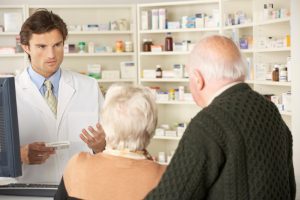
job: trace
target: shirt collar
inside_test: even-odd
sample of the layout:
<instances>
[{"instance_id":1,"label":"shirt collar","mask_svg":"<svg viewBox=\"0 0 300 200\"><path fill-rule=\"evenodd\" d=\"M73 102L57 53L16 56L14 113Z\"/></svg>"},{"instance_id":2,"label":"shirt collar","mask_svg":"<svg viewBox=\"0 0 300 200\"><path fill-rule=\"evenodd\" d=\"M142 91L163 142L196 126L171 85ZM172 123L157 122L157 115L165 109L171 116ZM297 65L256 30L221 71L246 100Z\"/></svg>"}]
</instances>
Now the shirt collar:
<instances>
[{"instance_id":1,"label":"shirt collar","mask_svg":"<svg viewBox=\"0 0 300 200\"><path fill-rule=\"evenodd\" d=\"M218 96L226 90L231 87L237 84L241 83L241 81L238 81L234 82L224 86L218 90L217 91L211 98L210 100L209 100L207 105L208 105Z\"/></svg>"},{"instance_id":2,"label":"shirt collar","mask_svg":"<svg viewBox=\"0 0 300 200\"><path fill-rule=\"evenodd\" d=\"M28 73L30 77L33 82L37 87L40 91L46 78L39 74L33 70L32 66L31 66L27 68ZM58 90L59 86L59 82L61 75L61 69L59 68L52 76L47 79L50 80L53 86L54 92L55 94Z\"/></svg>"}]
</instances>

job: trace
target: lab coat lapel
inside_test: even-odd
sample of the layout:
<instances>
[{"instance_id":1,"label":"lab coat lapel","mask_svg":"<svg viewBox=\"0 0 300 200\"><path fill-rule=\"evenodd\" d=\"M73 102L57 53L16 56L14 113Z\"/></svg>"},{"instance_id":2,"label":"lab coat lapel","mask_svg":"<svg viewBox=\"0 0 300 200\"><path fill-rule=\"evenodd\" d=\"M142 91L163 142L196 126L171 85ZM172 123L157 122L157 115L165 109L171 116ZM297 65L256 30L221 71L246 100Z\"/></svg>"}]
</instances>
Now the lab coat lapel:
<instances>
[{"instance_id":1,"label":"lab coat lapel","mask_svg":"<svg viewBox=\"0 0 300 200\"><path fill-rule=\"evenodd\" d=\"M68 105L76 91L74 86L74 82L72 74L69 72L62 70L62 72L59 85L58 102L57 113L57 124L58 130L60 125L64 114L66 110Z\"/></svg>"},{"instance_id":2,"label":"lab coat lapel","mask_svg":"<svg viewBox=\"0 0 300 200\"><path fill-rule=\"evenodd\" d=\"M52 111L51 111L44 98L36 86L31 80L27 71L27 69L25 69L20 76L19 83L21 86L23 93L24 91L22 98L26 99L33 107L41 111L41 112L49 117L54 119L55 117Z\"/></svg>"}]
</instances>

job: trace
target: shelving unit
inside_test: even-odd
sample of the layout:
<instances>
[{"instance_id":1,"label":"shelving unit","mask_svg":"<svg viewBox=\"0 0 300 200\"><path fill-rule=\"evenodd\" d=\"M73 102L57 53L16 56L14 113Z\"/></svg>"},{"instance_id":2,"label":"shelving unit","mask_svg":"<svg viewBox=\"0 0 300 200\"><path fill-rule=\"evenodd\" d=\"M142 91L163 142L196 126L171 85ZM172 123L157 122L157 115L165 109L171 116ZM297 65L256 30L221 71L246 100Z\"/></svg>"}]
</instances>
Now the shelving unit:
<instances>
[{"instance_id":1,"label":"shelving unit","mask_svg":"<svg viewBox=\"0 0 300 200\"><path fill-rule=\"evenodd\" d=\"M16 45L16 36L18 36L20 32L16 31L5 30L4 23L5 19L4 18L4 13L17 13L22 16L20 17L22 18L21 22L23 23L23 22L26 17L26 6L22 5L0 5L0 25L2 25L4 29L4 32L0 32L0 48L7 47L15 47ZM9 54L1 53L0 56L0 73L11 74L12 74L16 71L22 69L25 63L25 57L23 53L21 53L15 52L17 53ZM14 26L17 27L22 25L23 24L18 24L14 20Z\"/></svg>"},{"instance_id":2,"label":"shelving unit","mask_svg":"<svg viewBox=\"0 0 300 200\"><path fill-rule=\"evenodd\" d=\"M188 78L184 77L170 78L147 78L143 76L144 70L154 70L157 64L161 65L163 70L172 70L174 64L186 64L186 59L190 52L189 50L175 51L149 52L143 52L143 39L152 39L154 44L163 45L166 33L171 33L174 42L181 42L184 40L189 40L193 43L196 43L202 36L214 34L219 34L221 31L220 26L198 28L194 27L188 28L175 28L169 29L165 28L161 29L150 29L146 30L142 29L142 20L141 16L143 12L161 8L166 10L166 18L170 21L180 21L182 16L193 16L197 13L206 13L209 15L213 15L213 9L220 9L220 4L218 0L208 0L204 1L187 1L162 3L138 4L137 9L138 16L137 20L138 32L138 70L139 84L151 87L159 87L161 91L168 91L173 88L184 87L185 93L190 93L188 86ZM176 123L188 123L190 120L200 109L195 103L194 101L188 101L171 100L167 101L157 101L159 112L158 126L166 124L172 127ZM150 145L149 150L152 155L157 156L159 152L165 152L167 156L176 149L178 143L179 137L155 136L153 141ZM217 20L220 21L220 16L217 16Z\"/></svg>"},{"instance_id":3,"label":"shelving unit","mask_svg":"<svg viewBox=\"0 0 300 200\"><path fill-rule=\"evenodd\" d=\"M164 44L165 33L171 32L174 41L183 40L187 39L197 41L203 36L210 34L223 34L234 38L237 33L240 36L252 38L253 43L250 43L247 49L240 49L243 56L251 61L250 66L249 75L252 74L252 78L246 81L253 89L263 94L274 94L278 95L291 90L291 82L277 82L266 80L257 80L255 66L261 62L276 62L283 63L290 54L290 47L271 48L263 49L259 48L255 43L261 35L282 36L289 34L290 30L289 23L291 18L287 17L278 19L262 20L258 17L261 15L257 12L263 12L263 3L271 3L266 1L252 0L248 1L242 0L222 0L218 1L207 1L179 2L144 4L138 4L138 65L139 83L150 87L159 86L163 92L171 88L179 85L183 85L188 93L188 79L167 79L143 78L143 69L155 69L156 64L163 66L163 70L171 70L170 65L176 63L185 63L187 55L191 52L142 52L142 44L144 38L151 38L155 44ZM180 19L180 16L191 16L195 14L194 8L199 12L207 12L215 8L220 10L220 26L213 28L204 28L200 29L194 28L174 29L152 30L142 30L141 21L141 12L147 10L155 9L164 7L167 11L167 18L171 21L176 21ZM157 101L159 108L159 124L172 124L181 120L186 121L200 110L194 102L174 101ZM168 153L176 148L177 139L166 137L159 137L155 136L150 151L156 156L160 150ZM244 24L232 25L226 25L226 14L238 12L236 11L243 11L249 19ZM276 0L272 2L276 9L281 8L290 9L289 3L282 0ZM292 112L281 111L282 117L291 128L291 123ZM189 116L185 115L186 119L173 113L179 109L185 113L189 113ZM178 7L183 7L184 12L178 12ZM190 6L191 10L186 11L184 6ZM279 27L281 30L274 34ZM195 33L198 37L193 37ZM239 43L238 38L235 42ZM192 108L194 111L187 110ZM277 58L273 59L274 55Z\"/></svg>"}]
</instances>

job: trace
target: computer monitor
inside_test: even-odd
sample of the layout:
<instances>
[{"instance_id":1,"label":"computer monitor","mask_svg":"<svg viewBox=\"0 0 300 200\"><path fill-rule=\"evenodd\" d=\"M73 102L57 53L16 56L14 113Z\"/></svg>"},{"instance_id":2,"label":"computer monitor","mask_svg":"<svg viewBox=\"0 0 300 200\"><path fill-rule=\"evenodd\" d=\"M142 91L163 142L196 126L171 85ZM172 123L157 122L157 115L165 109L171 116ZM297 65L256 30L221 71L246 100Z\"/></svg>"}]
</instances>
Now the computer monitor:
<instances>
[{"instance_id":1,"label":"computer monitor","mask_svg":"<svg viewBox=\"0 0 300 200\"><path fill-rule=\"evenodd\" d=\"M0 177L17 177L22 175L22 170L20 154L20 147L19 134L18 123L17 110L16 97L14 77L0 77Z\"/></svg>"}]
</instances>

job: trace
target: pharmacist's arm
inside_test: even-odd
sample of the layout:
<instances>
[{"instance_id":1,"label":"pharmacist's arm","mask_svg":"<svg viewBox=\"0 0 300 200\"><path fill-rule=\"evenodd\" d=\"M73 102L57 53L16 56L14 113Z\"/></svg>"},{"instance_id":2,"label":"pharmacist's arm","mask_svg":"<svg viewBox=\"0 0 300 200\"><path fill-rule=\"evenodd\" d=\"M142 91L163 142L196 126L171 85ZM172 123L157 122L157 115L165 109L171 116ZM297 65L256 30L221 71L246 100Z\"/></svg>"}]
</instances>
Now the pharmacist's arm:
<instances>
[{"instance_id":1,"label":"pharmacist's arm","mask_svg":"<svg viewBox=\"0 0 300 200\"><path fill-rule=\"evenodd\" d=\"M52 154L55 154L55 152L54 148L50 147L46 147L44 142L35 142L33 143L21 146L21 150L20 148L21 154L21 160L23 164L41 164L45 162Z\"/></svg>"},{"instance_id":2,"label":"pharmacist's arm","mask_svg":"<svg viewBox=\"0 0 300 200\"><path fill-rule=\"evenodd\" d=\"M105 139L105 135L104 131L102 127L98 122L96 125L96 128L89 126L88 129L90 133L85 129L83 129L81 135L80 133L80 138L87 144L89 148L93 150L94 153L98 153L103 151L105 149L106 143Z\"/></svg>"}]
</instances>

